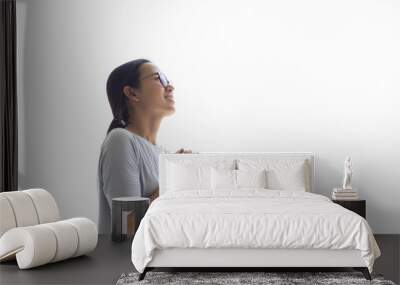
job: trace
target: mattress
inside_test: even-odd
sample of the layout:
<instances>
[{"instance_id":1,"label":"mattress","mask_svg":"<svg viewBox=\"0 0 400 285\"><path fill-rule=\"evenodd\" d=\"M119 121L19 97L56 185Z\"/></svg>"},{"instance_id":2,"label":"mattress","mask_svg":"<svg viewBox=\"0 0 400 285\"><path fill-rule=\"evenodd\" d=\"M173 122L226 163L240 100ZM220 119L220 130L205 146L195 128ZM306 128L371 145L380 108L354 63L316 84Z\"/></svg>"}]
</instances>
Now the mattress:
<instances>
[{"instance_id":1,"label":"mattress","mask_svg":"<svg viewBox=\"0 0 400 285\"><path fill-rule=\"evenodd\" d=\"M235 191L228 189L215 191L201 190L189 190L164 193L151 204L145 216L142 220L132 242L131 258L136 269L141 273L154 256L155 250L175 248L183 249L188 248L209 249L213 248L280 249L308 249L359 250L367 268L372 272L374 260L381 254L367 221L357 214L334 203L328 198L322 195L302 191L272 190L254 188Z\"/></svg>"}]
</instances>

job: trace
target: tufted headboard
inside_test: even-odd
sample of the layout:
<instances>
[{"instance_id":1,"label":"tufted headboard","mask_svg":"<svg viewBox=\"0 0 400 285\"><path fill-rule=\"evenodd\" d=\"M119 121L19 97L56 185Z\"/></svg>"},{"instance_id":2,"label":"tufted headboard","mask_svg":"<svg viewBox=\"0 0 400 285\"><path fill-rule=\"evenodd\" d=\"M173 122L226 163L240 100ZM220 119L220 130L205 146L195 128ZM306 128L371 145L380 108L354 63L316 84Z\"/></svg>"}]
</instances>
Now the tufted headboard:
<instances>
[{"instance_id":1,"label":"tufted headboard","mask_svg":"<svg viewBox=\"0 0 400 285\"><path fill-rule=\"evenodd\" d=\"M162 153L159 157L159 191L160 195L166 192L167 170L169 162L177 162L181 163L190 162L197 162L202 165L207 164L212 165L220 163L222 161L227 162L231 161L233 169L237 169L237 165L236 161L239 159L252 159L257 160L261 159L274 161L279 160L306 160L310 171L307 178L310 186L310 192L314 192L315 169L314 164L314 157L312 153L308 152L288 152L284 153L260 152L200 152L198 153L187 153L183 154L169 153Z\"/></svg>"}]
</instances>

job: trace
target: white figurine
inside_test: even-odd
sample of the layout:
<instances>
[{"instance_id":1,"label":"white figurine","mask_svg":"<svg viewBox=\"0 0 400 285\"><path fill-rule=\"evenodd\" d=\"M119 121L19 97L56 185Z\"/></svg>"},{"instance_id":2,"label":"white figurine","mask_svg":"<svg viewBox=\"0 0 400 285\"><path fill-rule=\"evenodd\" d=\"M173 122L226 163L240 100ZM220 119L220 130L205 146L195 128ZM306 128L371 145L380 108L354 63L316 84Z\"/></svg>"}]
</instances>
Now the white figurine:
<instances>
[{"instance_id":1,"label":"white figurine","mask_svg":"<svg viewBox=\"0 0 400 285\"><path fill-rule=\"evenodd\" d=\"M351 190L352 188L351 184L353 169L352 170L353 166L352 161L350 156L347 156L344 163L344 176L343 185L343 189Z\"/></svg>"}]
</instances>

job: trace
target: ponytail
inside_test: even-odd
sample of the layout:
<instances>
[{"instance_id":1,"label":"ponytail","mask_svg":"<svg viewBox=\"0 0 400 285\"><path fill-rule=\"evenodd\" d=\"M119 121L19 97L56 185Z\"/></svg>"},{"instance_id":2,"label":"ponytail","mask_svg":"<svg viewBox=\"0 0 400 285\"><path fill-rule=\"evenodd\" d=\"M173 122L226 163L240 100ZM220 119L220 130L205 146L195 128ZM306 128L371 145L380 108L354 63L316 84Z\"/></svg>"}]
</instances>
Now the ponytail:
<instances>
[{"instance_id":1,"label":"ponytail","mask_svg":"<svg viewBox=\"0 0 400 285\"><path fill-rule=\"evenodd\" d=\"M114 118L111 122L107 131L107 135L112 129L117 128L125 128L127 125L125 121L123 120L121 120Z\"/></svg>"}]
</instances>

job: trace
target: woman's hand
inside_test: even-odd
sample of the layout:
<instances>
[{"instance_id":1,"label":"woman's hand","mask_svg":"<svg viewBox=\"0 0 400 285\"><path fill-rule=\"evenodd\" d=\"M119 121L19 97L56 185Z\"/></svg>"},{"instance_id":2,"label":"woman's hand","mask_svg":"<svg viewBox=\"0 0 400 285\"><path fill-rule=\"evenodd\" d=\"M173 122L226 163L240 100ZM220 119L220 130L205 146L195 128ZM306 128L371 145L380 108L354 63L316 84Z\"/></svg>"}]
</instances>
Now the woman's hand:
<instances>
[{"instance_id":1,"label":"woman's hand","mask_svg":"<svg viewBox=\"0 0 400 285\"><path fill-rule=\"evenodd\" d=\"M182 148L177 151L175 152L178 153L192 153L192 150L185 150Z\"/></svg>"},{"instance_id":2,"label":"woman's hand","mask_svg":"<svg viewBox=\"0 0 400 285\"><path fill-rule=\"evenodd\" d=\"M151 204L153 200L157 198L159 195L159 191L157 188L157 190L151 193L149 197L150 199L150 204Z\"/></svg>"}]
</instances>

